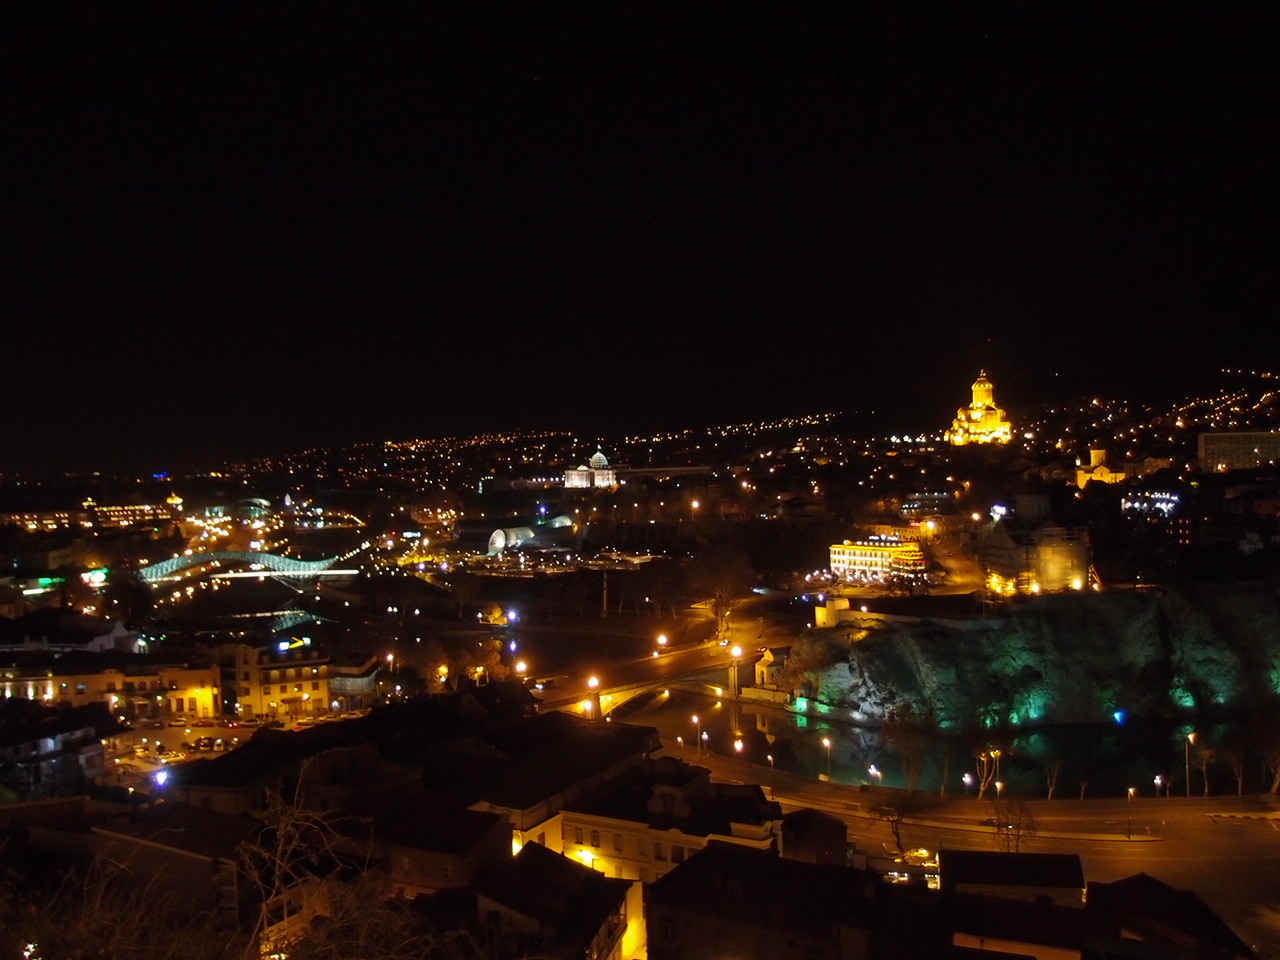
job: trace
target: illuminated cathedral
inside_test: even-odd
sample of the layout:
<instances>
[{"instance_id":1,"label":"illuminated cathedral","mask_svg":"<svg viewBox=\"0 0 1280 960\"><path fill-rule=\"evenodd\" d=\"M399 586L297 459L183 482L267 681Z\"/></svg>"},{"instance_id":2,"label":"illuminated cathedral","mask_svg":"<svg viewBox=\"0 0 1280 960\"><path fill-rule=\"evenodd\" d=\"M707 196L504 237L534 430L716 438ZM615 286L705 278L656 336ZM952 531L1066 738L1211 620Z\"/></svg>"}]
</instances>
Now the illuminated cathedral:
<instances>
[{"instance_id":1,"label":"illuminated cathedral","mask_svg":"<svg viewBox=\"0 0 1280 960\"><path fill-rule=\"evenodd\" d=\"M972 402L970 406L959 408L947 435L947 439L955 446L972 444L1007 443L1011 440L1011 427L1004 410L996 406L994 400L994 387L983 370L972 385Z\"/></svg>"}]
</instances>

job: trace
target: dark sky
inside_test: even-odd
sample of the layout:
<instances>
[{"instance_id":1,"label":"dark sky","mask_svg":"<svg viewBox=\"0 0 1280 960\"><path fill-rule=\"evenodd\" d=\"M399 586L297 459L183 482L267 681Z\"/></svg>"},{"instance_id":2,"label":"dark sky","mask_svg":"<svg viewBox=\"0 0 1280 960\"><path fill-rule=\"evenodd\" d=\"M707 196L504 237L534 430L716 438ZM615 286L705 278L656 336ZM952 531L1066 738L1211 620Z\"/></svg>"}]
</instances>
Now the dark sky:
<instances>
[{"instance_id":1,"label":"dark sky","mask_svg":"<svg viewBox=\"0 0 1280 960\"><path fill-rule=\"evenodd\" d=\"M1226 12L1133 4L453 4L9 4L0 9L2 297L7 415L0 419L0 467L133 465L155 469L325 443L534 427L609 433L873 408L886 430L943 426L985 365L1007 407L1093 390L1120 397L1166 392L1222 365L1276 366L1276 73L1265 6Z\"/></svg>"}]
</instances>

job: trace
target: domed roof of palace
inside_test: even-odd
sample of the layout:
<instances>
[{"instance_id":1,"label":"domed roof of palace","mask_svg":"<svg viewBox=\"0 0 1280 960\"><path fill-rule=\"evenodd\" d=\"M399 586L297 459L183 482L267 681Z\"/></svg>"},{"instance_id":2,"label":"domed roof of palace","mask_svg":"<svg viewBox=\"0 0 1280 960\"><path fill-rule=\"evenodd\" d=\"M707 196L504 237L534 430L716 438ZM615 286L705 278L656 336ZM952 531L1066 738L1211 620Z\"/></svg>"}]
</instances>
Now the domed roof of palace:
<instances>
[{"instance_id":1,"label":"domed roof of palace","mask_svg":"<svg viewBox=\"0 0 1280 960\"><path fill-rule=\"evenodd\" d=\"M608 467L609 461L602 451L598 449L591 457L589 462L592 469L600 470Z\"/></svg>"}]
</instances>

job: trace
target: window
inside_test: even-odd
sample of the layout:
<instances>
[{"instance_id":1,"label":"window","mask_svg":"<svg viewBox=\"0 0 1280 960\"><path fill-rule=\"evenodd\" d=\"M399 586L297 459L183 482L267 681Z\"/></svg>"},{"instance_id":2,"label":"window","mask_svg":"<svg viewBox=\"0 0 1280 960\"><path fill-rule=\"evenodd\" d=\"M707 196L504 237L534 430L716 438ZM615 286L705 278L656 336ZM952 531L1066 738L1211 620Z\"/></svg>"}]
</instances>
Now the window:
<instances>
[{"instance_id":1,"label":"window","mask_svg":"<svg viewBox=\"0 0 1280 960\"><path fill-rule=\"evenodd\" d=\"M188 699L188 712L195 713L197 709L197 698L192 697Z\"/></svg>"},{"instance_id":2,"label":"window","mask_svg":"<svg viewBox=\"0 0 1280 960\"><path fill-rule=\"evenodd\" d=\"M662 843L658 841L654 841L654 859L657 861L666 861L667 857Z\"/></svg>"},{"instance_id":3,"label":"window","mask_svg":"<svg viewBox=\"0 0 1280 960\"><path fill-rule=\"evenodd\" d=\"M311 684L311 688L314 692L320 690L320 683L317 681L313 681Z\"/></svg>"},{"instance_id":4,"label":"window","mask_svg":"<svg viewBox=\"0 0 1280 960\"><path fill-rule=\"evenodd\" d=\"M116 692L116 685L114 681L108 681L106 685L106 690L109 692Z\"/></svg>"},{"instance_id":5,"label":"window","mask_svg":"<svg viewBox=\"0 0 1280 960\"><path fill-rule=\"evenodd\" d=\"M574 843L581 845L584 841L584 830L581 826L574 827Z\"/></svg>"},{"instance_id":6,"label":"window","mask_svg":"<svg viewBox=\"0 0 1280 960\"><path fill-rule=\"evenodd\" d=\"M263 690L263 694L266 695L270 694L272 691L271 685L265 685L264 683Z\"/></svg>"},{"instance_id":7,"label":"window","mask_svg":"<svg viewBox=\"0 0 1280 960\"><path fill-rule=\"evenodd\" d=\"M615 852L622 852L624 848L624 844L623 835L619 833L615 833L614 836L613 848Z\"/></svg>"},{"instance_id":8,"label":"window","mask_svg":"<svg viewBox=\"0 0 1280 960\"><path fill-rule=\"evenodd\" d=\"M591 846L596 848L600 847L600 831L595 829L591 830Z\"/></svg>"},{"instance_id":9,"label":"window","mask_svg":"<svg viewBox=\"0 0 1280 960\"><path fill-rule=\"evenodd\" d=\"M645 838L639 838L637 842L637 851L640 857L646 857L649 852L648 840Z\"/></svg>"},{"instance_id":10,"label":"window","mask_svg":"<svg viewBox=\"0 0 1280 960\"><path fill-rule=\"evenodd\" d=\"M86 684L82 683L78 683L76 686L76 694L83 694L87 692Z\"/></svg>"},{"instance_id":11,"label":"window","mask_svg":"<svg viewBox=\"0 0 1280 960\"><path fill-rule=\"evenodd\" d=\"M684 862L685 856L685 848L681 845L673 844L671 848L671 861L674 863L679 863Z\"/></svg>"},{"instance_id":12,"label":"window","mask_svg":"<svg viewBox=\"0 0 1280 960\"><path fill-rule=\"evenodd\" d=\"M302 684L298 683L294 685L294 692L302 692Z\"/></svg>"},{"instance_id":13,"label":"window","mask_svg":"<svg viewBox=\"0 0 1280 960\"><path fill-rule=\"evenodd\" d=\"M250 675L248 671L244 671L242 674L242 681L250 681Z\"/></svg>"}]
</instances>

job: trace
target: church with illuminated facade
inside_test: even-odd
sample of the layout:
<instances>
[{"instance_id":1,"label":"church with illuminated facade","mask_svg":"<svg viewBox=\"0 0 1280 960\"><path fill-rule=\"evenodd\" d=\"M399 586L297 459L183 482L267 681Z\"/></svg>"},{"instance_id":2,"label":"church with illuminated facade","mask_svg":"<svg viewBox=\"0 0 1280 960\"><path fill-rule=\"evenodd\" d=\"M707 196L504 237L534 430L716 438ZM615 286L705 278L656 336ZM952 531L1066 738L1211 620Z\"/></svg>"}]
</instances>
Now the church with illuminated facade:
<instances>
[{"instance_id":1,"label":"church with illuminated facade","mask_svg":"<svg viewBox=\"0 0 1280 960\"><path fill-rule=\"evenodd\" d=\"M994 387L984 371L980 371L979 375L972 385L972 401L970 406L959 408L946 437L953 446L974 444L1005 444L1011 440L1011 426L1004 410L994 404Z\"/></svg>"}]
</instances>

